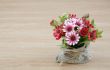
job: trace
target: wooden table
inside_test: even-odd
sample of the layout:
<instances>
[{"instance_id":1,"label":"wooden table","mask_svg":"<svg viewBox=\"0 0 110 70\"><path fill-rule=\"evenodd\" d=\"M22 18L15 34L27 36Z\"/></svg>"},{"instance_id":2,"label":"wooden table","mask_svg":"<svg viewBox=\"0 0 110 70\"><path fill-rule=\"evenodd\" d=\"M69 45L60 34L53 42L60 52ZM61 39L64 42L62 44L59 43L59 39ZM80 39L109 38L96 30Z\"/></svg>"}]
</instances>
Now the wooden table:
<instances>
[{"instance_id":1,"label":"wooden table","mask_svg":"<svg viewBox=\"0 0 110 70\"><path fill-rule=\"evenodd\" d=\"M0 70L110 70L110 45L109 47L110 39L110 0L0 0ZM54 37L52 37L52 30L50 26L49 25L50 20L57 17L59 15L66 12L70 12L68 13L75 12L80 18L83 14L90 13L91 18L95 18L96 23L98 27L103 29L104 33L103 34L103 38L102 38L98 40L94 43L92 43L90 47L90 51L93 57L91 61L89 63L85 64L65 64L62 66L55 62L55 58L58 53L60 50L61 49L57 46L56 45L60 44L60 41L55 41Z\"/></svg>"}]
</instances>

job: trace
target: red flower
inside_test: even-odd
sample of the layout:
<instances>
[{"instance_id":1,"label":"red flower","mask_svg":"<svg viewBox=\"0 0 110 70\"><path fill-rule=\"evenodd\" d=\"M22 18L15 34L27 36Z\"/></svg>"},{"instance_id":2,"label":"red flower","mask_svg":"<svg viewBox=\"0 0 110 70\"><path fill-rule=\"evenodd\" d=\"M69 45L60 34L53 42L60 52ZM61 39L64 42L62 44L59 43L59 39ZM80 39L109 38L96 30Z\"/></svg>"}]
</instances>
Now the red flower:
<instances>
[{"instance_id":1,"label":"red flower","mask_svg":"<svg viewBox=\"0 0 110 70\"><path fill-rule=\"evenodd\" d=\"M92 30L94 31L88 33L88 39L91 40L96 40L96 36L97 38L96 34L96 30Z\"/></svg>"},{"instance_id":2,"label":"red flower","mask_svg":"<svg viewBox=\"0 0 110 70\"><path fill-rule=\"evenodd\" d=\"M87 27L85 27L81 29L80 32L81 37L82 36L86 36L88 34L89 30Z\"/></svg>"},{"instance_id":3,"label":"red flower","mask_svg":"<svg viewBox=\"0 0 110 70\"><path fill-rule=\"evenodd\" d=\"M84 22L87 27L90 28L94 28L94 27L90 22L89 20L85 20Z\"/></svg>"},{"instance_id":4,"label":"red flower","mask_svg":"<svg viewBox=\"0 0 110 70\"><path fill-rule=\"evenodd\" d=\"M64 35L64 33L62 29L62 25L55 28L57 29L54 29L53 34L57 41L58 40Z\"/></svg>"},{"instance_id":5,"label":"red flower","mask_svg":"<svg viewBox=\"0 0 110 70\"><path fill-rule=\"evenodd\" d=\"M61 38L61 34L54 31L54 33L53 34L57 41L58 40Z\"/></svg>"}]
</instances>

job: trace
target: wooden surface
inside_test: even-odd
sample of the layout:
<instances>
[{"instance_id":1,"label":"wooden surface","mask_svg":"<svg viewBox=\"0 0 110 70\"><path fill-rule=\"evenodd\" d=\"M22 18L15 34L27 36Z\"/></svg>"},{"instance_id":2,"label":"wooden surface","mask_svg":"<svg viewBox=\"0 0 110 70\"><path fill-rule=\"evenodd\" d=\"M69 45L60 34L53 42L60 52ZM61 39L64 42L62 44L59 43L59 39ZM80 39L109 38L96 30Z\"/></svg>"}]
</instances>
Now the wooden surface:
<instances>
[{"instance_id":1,"label":"wooden surface","mask_svg":"<svg viewBox=\"0 0 110 70\"><path fill-rule=\"evenodd\" d=\"M110 0L0 0L0 70L110 70L110 48L109 44L110 40ZM75 12L80 18L83 14L90 13L91 18L95 18L96 23L98 27L103 29L104 33L103 34L103 38L98 40L94 43L91 44L90 49L91 53L93 57L91 61L89 63L85 64L66 64L63 66L61 66L55 62L55 58L58 53L60 50L61 49L57 46L56 45L60 44L60 41L55 41L55 40L52 35L52 30L50 26L49 25L49 21L52 19L66 12Z\"/></svg>"}]
</instances>

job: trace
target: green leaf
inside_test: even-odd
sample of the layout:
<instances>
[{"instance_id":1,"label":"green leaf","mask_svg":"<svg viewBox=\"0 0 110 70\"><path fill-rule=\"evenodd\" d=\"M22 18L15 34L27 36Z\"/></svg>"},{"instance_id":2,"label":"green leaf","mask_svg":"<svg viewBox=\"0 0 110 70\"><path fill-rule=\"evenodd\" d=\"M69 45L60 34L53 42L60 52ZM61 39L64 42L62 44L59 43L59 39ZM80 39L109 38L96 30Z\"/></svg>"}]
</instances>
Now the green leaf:
<instances>
[{"instance_id":1,"label":"green leaf","mask_svg":"<svg viewBox=\"0 0 110 70\"><path fill-rule=\"evenodd\" d=\"M88 41L88 36L84 36L86 37L80 37L79 43L80 42L84 42Z\"/></svg>"},{"instance_id":2,"label":"green leaf","mask_svg":"<svg viewBox=\"0 0 110 70\"><path fill-rule=\"evenodd\" d=\"M95 25L94 24L94 19L92 19L91 22L91 24Z\"/></svg>"},{"instance_id":3,"label":"green leaf","mask_svg":"<svg viewBox=\"0 0 110 70\"><path fill-rule=\"evenodd\" d=\"M97 38L101 38L102 36L103 31L99 31L97 28L96 32L97 34Z\"/></svg>"},{"instance_id":4,"label":"green leaf","mask_svg":"<svg viewBox=\"0 0 110 70\"><path fill-rule=\"evenodd\" d=\"M58 26L58 22L55 20L54 19L53 24L56 26Z\"/></svg>"},{"instance_id":5,"label":"green leaf","mask_svg":"<svg viewBox=\"0 0 110 70\"><path fill-rule=\"evenodd\" d=\"M63 22L69 17L67 16L69 15L65 14L61 16L59 16L60 21Z\"/></svg>"},{"instance_id":6,"label":"green leaf","mask_svg":"<svg viewBox=\"0 0 110 70\"><path fill-rule=\"evenodd\" d=\"M93 20L92 18L91 23L94 27L96 26L94 22L94 19Z\"/></svg>"},{"instance_id":7,"label":"green leaf","mask_svg":"<svg viewBox=\"0 0 110 70\"><path fill-rule=\"evenodd\" d=\"M56 20L52 20L51 22L51 26L55 27L58 26L58 22Z\"/></svg>"},{"instance_id":8,"label":"green leaf","mask_svg":"<svg viewBox=\"0 0 110 70\"><path fill-rule=\"evenodd\" d=\"M62 48L66 48L68 47L64 44L60 44L62 45L57 45L60 46Z\"/></svg>"},{"instance_id":9,"label":"green leaf","mask_svg":"<svg viewBox=\"0 0 110 70\"><path fill-rule=\"evenodd\" d=\"M67 48L66 41L63 36L62 41L62 48Z\"/></svg>"}]
</instances>

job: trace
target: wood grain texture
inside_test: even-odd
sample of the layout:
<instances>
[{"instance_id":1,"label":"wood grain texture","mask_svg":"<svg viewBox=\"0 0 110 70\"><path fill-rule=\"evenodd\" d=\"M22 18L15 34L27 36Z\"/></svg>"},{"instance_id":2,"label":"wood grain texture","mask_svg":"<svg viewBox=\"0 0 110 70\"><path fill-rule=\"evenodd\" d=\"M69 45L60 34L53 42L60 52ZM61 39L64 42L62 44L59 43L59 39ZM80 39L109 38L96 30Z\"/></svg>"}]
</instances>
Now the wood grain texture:
<instances>
[{"instance_id":1,"label":"wood grain texture","mask_svg":"<svg viewBox=\"0 0 110 70\"><path fill-rule=\"evenodd\" d=\"M71 70L110 70L110 48L109 44L110 40L110 0L0 0L0 70ZM92 60L89 63L85 64L65 64L64 66L60 66L55 62L55 58L58 53L60 50L61 49L55 45L60 44L60 42L59 41L55 41L53 37L52 36L52 31L50 26L49 25L49 21L54 18L55 18L65 12L74 12L80 17L85 14L88 13L90 14L91 18L94 18L98 27L103 29L104 33L103 34L103 38L98 40L94 43L91 44L90 49L91 53L93 56Z\"/></svg>"}]
</instances>

